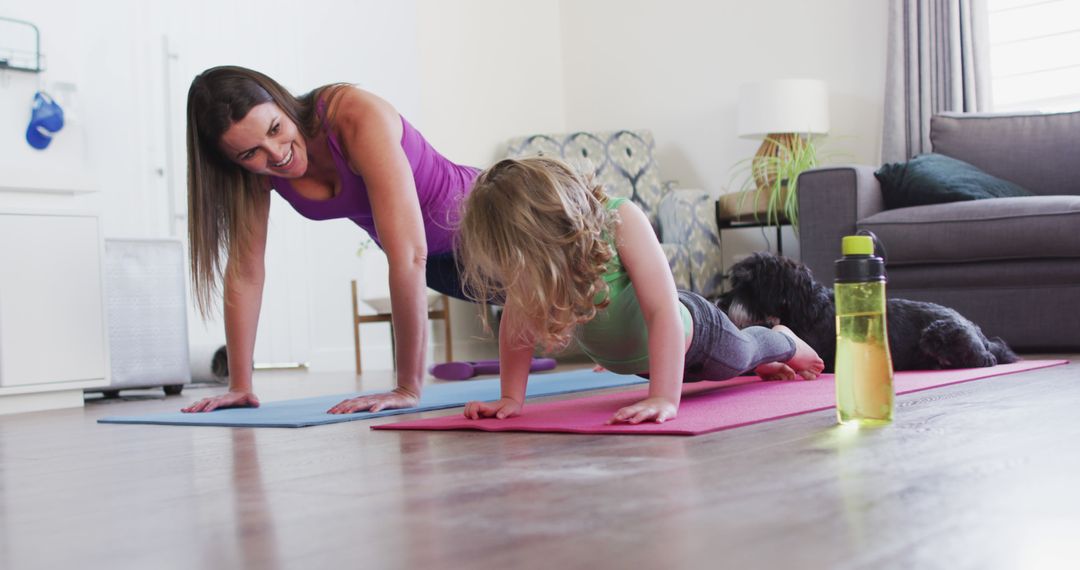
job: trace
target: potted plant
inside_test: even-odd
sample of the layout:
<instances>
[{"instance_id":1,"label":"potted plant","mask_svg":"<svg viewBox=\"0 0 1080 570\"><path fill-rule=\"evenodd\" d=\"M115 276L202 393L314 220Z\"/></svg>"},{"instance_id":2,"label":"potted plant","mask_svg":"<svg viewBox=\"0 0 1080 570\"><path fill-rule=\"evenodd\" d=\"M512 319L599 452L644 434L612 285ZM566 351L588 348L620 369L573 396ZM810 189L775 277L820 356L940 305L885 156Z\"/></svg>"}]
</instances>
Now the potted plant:
<instances>
[{"instance_id":1,"label":"potted plant","mask_svg":"<svg viewBox=\"0 0 1080 570\"><path fill-rule=\"evenodd\" d=\"M767 136L761 150L754 156L738 162L732 169L736 172L735 179L742 178L738 185L740 192L722 197L721 207L737 221L752 213L755 221L760 222L763 216L766 225L775 227L788 222L798 231L798 175L819 165L819 145L810 135L788 134Z\"/></svg>"}]
</instances>

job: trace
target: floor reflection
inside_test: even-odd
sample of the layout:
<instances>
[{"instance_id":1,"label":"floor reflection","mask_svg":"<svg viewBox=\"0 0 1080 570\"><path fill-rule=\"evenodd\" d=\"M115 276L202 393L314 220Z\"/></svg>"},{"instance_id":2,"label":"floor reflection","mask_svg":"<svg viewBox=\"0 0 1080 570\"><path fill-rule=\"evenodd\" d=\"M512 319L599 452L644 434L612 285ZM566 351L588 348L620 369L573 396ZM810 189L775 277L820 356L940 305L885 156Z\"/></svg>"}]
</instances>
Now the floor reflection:
<instances>
[{"instance_id":1,"label":"floor reflection","mask_svg":"<svg viewBox=\"0 0 1080 570\"><path fill-rule=\"evenodd\" d=\"M235 534L243 567L275 570L281 567L278 540L274 515L268 500L263 480L263 469L260 464L256 429L232 429L231 433L232 453L232 476L235 517Z\"/></svg>"}]
</instances>

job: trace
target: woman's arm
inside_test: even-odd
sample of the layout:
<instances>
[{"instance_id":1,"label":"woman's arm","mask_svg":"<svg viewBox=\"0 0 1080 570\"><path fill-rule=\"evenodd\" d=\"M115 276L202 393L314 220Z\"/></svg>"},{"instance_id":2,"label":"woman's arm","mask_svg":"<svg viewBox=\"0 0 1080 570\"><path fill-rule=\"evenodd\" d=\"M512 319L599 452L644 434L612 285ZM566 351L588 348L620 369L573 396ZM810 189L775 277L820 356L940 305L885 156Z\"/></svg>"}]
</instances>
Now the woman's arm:
<instances>
[{"instance_id":1,"label":"woman's arm","mask_svg":"<svg viewBox=\"0 0 1080 570\"><path fill-rule=\"evenodd\" d=\"M224 277L224 314L226 341L229 365L229 391L225 394L203 399L181 411L187 412L208 412L218 408L237 407L257 407L259 402L253 391L252 380L253 354L265 280L265 251L270 203L270 195L268 190L257 195L253 218L249 221L251 233L244 249L229 257Z\"/></svg>"},{"instance_id":2,"label":"woman's arm","mask_svg":"<svg viewBox=\"0 0 1080 570\"><path fill-rule=\"evenodd\" d=\"M350 162L350 167L364 179L372 209L376 230L388 259L392 318L396 351L396 388L392 393L348 400L331 409L335 413L348 413L365 410L376 411L386 408L411 407L419 401L424 375L424 361L427 342L426 239L421 209L410 164L401 146L402 120L391 105L372 94L351 88L343 90L331 103L327 113L334 121L332 127L338 135Z\"/></svg>"},{"instance_id":3,"label":"woman's arm","mask_svg":"<svg viewBox=\"0 0 1080 570\"><path fill-rule=\"evenodd\" d=\"M482 402L476 401L468 402L463 414L470 419L479 419L483 417L494 417L501 419L518 415L523 407L534 346L529 334L522 335L511 304L507 303L503 311L499 327L499 342L501 398L498 402Z\"/></svg>"},{"instance_id":4,"label":"woman's arm","mask_svg":"<svg viewBox=\"0 0 1080 570\"><path fill-rule=\"evenodd\" d=\"M638 423L649 420L661 422L675 417L680 402L687 340L680 314L676 288L666 257L646 216L635 204L628 202L619 207L620 223L616 230L616 246L619 256L633 283L648 328L649 346L649 397L641 402L621 409L613 416L611 422Z\"/></svg>"}]
</instances>

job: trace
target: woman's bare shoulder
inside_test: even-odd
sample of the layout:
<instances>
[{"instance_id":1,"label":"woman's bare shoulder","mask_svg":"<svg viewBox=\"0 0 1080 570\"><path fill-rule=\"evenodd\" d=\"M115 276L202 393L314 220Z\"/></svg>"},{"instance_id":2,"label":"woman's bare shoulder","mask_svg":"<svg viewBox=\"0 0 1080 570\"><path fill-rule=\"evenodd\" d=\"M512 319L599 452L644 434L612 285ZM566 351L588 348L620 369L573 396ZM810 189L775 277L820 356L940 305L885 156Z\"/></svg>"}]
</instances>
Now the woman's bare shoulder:
<instances>
[{"instance_id":1,"label":"woman's bare shoulder","mask_svg":"<svg viewBox=\"0 0 1080 570\"><path fill-rule=\"evenodd\" d=\"M397 117L397 112L390 103L373 93L352 85L345 85L333 90L327 102L327 115L330 119L333 127L338 131L359 128L381 118Z\"/></svg>"}]
</instances>

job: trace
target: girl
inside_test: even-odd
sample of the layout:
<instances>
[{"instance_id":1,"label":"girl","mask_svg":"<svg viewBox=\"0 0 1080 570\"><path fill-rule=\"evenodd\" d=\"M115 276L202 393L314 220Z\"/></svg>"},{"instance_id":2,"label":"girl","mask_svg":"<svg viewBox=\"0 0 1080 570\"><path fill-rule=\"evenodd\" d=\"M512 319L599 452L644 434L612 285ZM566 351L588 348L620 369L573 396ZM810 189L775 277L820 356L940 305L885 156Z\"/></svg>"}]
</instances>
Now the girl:
<instances>
[{"instance_id":1,"label":"girl","mask_svg":"<svg viewBox=\"0 0 1080 570\"><path fill-rule=\"evenodd\" d=\"M496 402L468 402L464 412L469 419L514 417L522 410L532 350L538 343L550 352L575 340L592 361L616 373L648 376L648 398L615 412L609 423L662 422L677 417L682 381L721 380L752 370L765 379L817 378L824 365L814 350L784 326L737 329L720 309L693 292L677 291L665 256L645 214L630 200L606 197L602 189L561 161L540 157L502 161L480 174L465 204L457 244L466 293L481 302L494 299L505 300L499 333L502 397Z\"/></svg>"}]
</instances>

